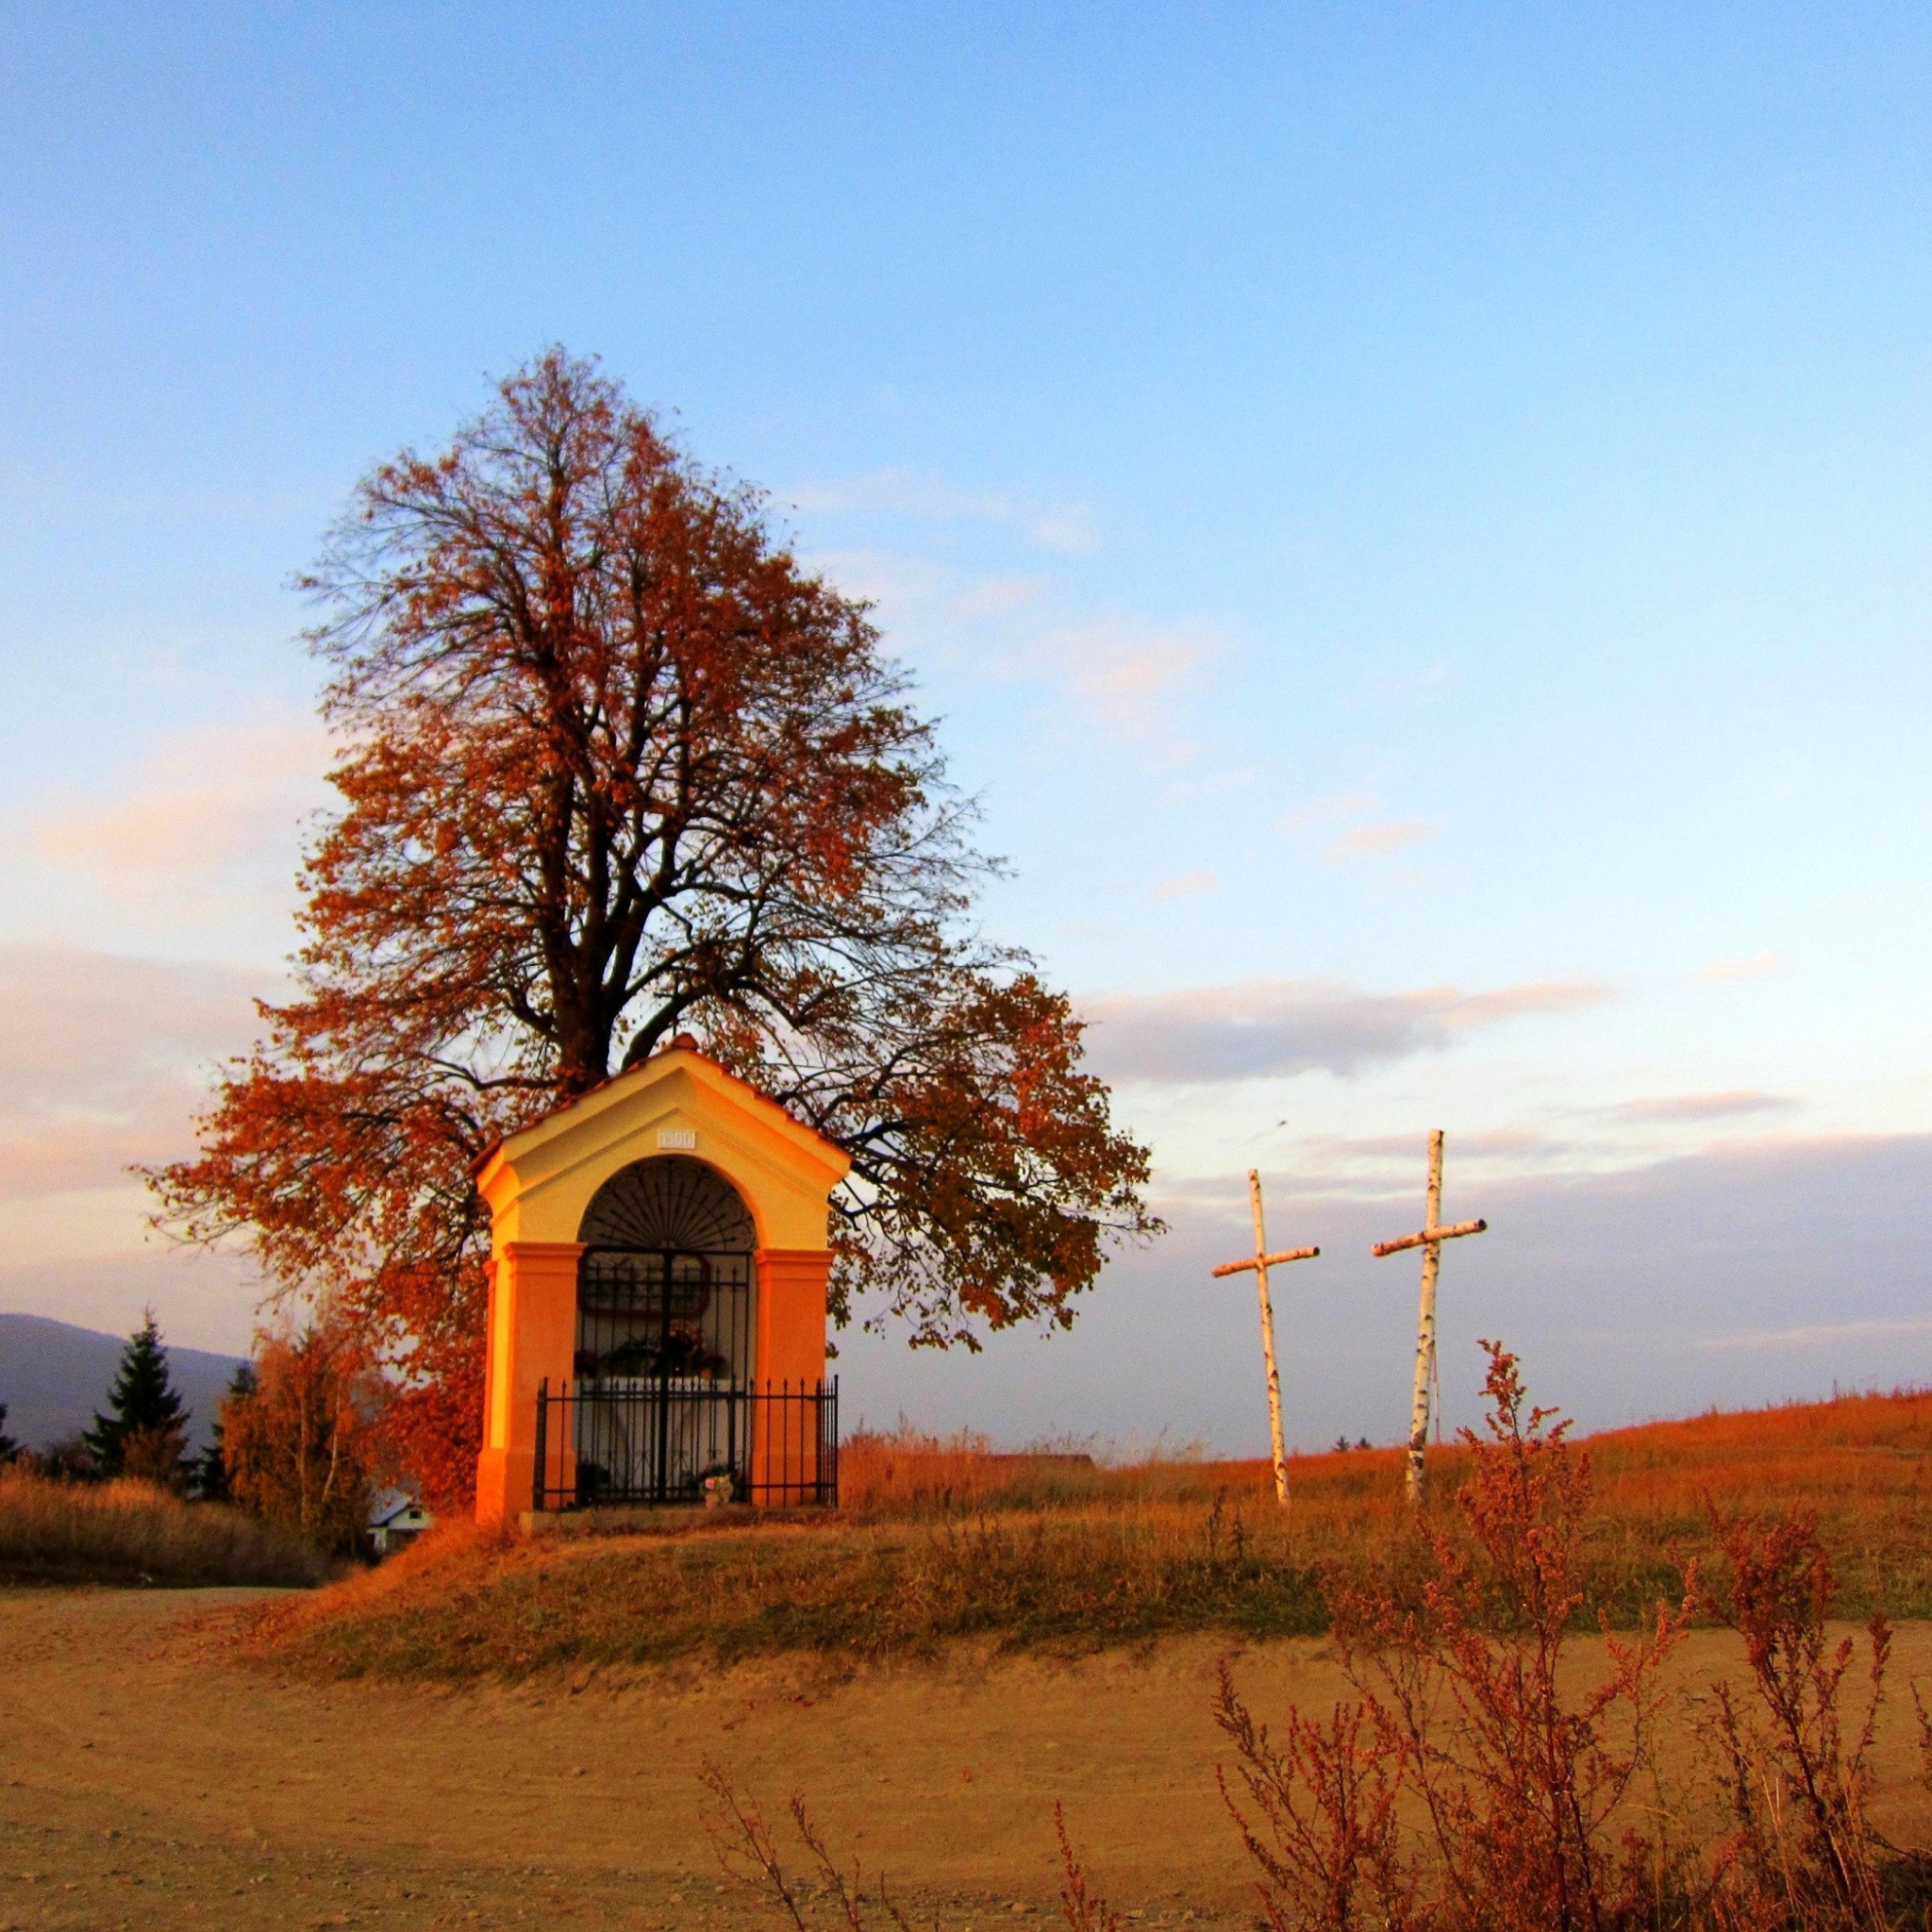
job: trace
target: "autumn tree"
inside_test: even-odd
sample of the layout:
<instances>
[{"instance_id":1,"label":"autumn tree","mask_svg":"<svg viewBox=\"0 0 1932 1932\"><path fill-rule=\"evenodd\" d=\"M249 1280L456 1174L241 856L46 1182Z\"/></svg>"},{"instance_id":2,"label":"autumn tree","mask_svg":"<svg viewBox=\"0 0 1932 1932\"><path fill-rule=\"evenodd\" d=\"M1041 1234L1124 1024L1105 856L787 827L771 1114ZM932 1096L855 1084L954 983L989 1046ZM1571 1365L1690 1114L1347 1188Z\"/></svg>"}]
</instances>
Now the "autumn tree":
<instances>
[{"instance_id":1,"label":"autumn tree","mask_svg":"<svg viewBox=\"0 0 1932 1932\"><path fill-rule=\"evenodd\" d=\"M332 1552L352 1553L364 1532L376 1459L375 1439L386 1391L357 1341L334 1326L313 1324L301 1334L263 1338L246 1384L238 1376L224 1403L222 1455L227 1495L242 1507Z\"/></svg>"},{"instance_id":2,"label":"autumn tree","mask_svg":"<svg viewBox=\"0 0 1932 1932\"><path fill-rule=\"evenodd\" d=\"M1083 1068L1079 1023L1024 952L988 942L973 925L975 894L993 868L970 843L970 814L864 608L804 568L772 531L758 496L702 468L594 365L554 351L503 383L494 404L437 456L402 455L365 480L307 583L324 612L309 640L331 672L323 710L344 750L332 779L343 801L306 860L297 996L262 1010L268 1036L222 1088L196 1157L154 1175L167 1221L199 1241L242 1234L278 1285L329 1298L401 1377L394 1424L434 1502L455 1502L470 1485L478 1433L487 1219L469 1172L489 1145L684 1032L852 1156L835 1220L834 1318L902 1318L914 1343L976 1346L984 1332L1032 1320L1068 1325L1112 1238L1148 1235L1145 1151L1112 1126L1107 1089Z\"/></svg>"}]
</instances>

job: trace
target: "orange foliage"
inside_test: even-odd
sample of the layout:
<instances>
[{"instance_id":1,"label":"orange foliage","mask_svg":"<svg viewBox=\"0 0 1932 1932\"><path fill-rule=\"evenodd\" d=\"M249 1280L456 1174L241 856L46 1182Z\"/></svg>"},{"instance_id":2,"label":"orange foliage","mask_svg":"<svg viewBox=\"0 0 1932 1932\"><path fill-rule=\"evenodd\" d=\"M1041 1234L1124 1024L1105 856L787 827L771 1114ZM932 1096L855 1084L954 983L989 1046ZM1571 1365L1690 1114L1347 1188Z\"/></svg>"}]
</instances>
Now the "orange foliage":
<instances>
[{"instance_id":1,"label":"orange foliage","mask_svg":"<svg viewBox=\"0 0 1932 1932\"><path fill-rule=\"evenodd\" d=\"M356 1550L364 1533L375 1456L373 1424L381 1411L382 1387L355 1341L338 1331L312 1327L299 1338L267 1338L257 1350L255 1388L230 1393L222 1407L223 1454L230 1492L243 1508L325 1550L344 1554Z\"/></svg>"}]
</instances>

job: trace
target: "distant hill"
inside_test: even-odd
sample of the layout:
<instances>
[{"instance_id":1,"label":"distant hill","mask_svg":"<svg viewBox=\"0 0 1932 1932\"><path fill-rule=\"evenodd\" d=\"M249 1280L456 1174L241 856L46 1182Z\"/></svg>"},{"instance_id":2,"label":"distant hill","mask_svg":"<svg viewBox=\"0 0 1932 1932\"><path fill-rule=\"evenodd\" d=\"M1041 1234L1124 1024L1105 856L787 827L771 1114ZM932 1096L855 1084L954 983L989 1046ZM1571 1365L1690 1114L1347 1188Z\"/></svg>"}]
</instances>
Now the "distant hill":
<instances>
[{"instance_id":1,"label":"distant hill","mask_svg":"<svg viewBox=\"0 0 1932 1932\"><path fill-rule=\"evenodd\" d=\"M21 1313L0 1312L0 1399L8 1408L4 1431L27 1448L42 1448L88 1425L96 1410L103 1409L125 1340L46 1318ZM175 1385L192 1414L189 1435L196 1448L207 1443L217 1406L240 1359L231 1356L169 1345L168 1356Z\"/></svg>"}]
</instances>

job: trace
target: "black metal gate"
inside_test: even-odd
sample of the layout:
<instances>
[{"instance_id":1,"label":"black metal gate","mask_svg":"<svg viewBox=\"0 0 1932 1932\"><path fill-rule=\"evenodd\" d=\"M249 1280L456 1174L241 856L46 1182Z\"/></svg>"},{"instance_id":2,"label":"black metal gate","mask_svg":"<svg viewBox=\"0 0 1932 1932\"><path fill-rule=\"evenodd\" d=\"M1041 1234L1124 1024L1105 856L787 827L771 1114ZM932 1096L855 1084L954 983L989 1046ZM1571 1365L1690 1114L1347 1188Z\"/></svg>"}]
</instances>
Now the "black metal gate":
<instances>
[{"instance_id":1,"label":"black metal gate","mask_svg":"<svg viewBox=\"0 0 1932 1932\"><path fill-rule=\"evenodd\" d=\"M735 1397L749 1390L752 1362L752 1265L749 1256L591 1248L580 1261L573 1440L577 1499L641 1504L700 1500L707 1477L743 1482L743 1415Z\"/></svg>"},{"instance_id":2,"label":"black metal gate","mask_svg":"<svg viewBox=\"0 0 1932 1932\"><path fill-rule=\"evenodd\" d=\"M708 1477L728 1485L729 1498L767 1507L836 1506L838 1499L838 1390L836 1377L811 1386L780 1384L755 1389L712 1388L672 1391L578 1384L552 1391L545 1381L537 1396L533 1507L541 1511L602 1506L691 1504L703 1500Z\"/></svg>"}]
</instances>

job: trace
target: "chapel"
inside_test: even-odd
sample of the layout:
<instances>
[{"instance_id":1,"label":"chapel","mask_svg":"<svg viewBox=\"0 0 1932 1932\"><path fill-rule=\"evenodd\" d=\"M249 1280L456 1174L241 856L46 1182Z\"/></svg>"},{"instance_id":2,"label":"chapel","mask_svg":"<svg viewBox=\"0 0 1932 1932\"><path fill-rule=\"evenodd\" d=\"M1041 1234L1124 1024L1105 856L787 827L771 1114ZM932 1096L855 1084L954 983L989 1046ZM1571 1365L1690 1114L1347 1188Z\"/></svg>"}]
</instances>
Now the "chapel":
<instances>
[{"instance_id":1,"label":"chapel","mask_svg":"<svg viewBox=\"0 0 1932 1932\"><path fill-rule=\"evenodd\" d=\"M746 1502L781 1507L837 1501L837 1382L825 1379L830 1198L850 1166L847 1155L682 1037L495 1146L479 1161L475 1182L492 1215L485 1407L475 1513L483 1523L578 1508Z\"/></svg>"}]
</instances>

